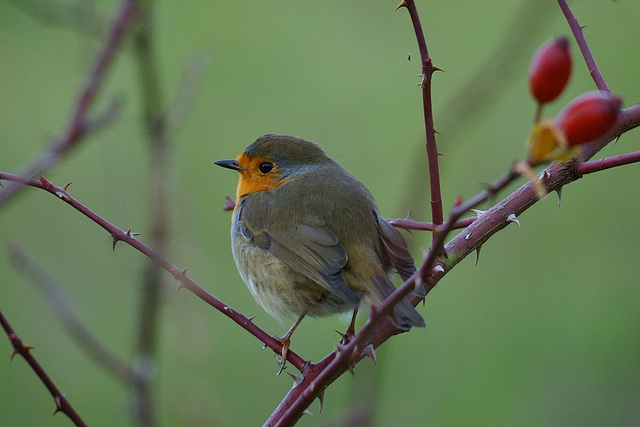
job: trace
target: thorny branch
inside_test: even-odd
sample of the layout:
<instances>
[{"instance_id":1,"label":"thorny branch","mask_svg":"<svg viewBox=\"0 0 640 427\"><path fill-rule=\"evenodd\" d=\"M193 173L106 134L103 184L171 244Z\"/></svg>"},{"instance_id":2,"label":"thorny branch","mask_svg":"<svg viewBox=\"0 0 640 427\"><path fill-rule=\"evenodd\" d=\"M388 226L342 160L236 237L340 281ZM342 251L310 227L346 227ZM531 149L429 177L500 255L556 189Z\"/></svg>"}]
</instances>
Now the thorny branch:
<instances>
[{"instance_id":1,"label":"thorny branch","mask_svg":"<svg viewBox=\"0 0 640 427\"><path fill-rule=\"evenodd\" d=\"M66 398L64 394L58 388L35 358L31 353L33 346L24 343L14 331L2 312L0 310L0 323L8 337L13 347L12 359L15 354L20 354L30 366L46 387L54 399L56 407L54 413L61 412L68 416L71 421L77 426L85 426L87 425Z\"/></svg>"},{"instance_id":2,"label":"thorny branch","mask_svg":"<svg viewBox=\"0 0 640 427\"><path fill-rule=\"evenodd\" d=\"M112 236L114 246L121 241L131 246L159 265L178 281L178 290L183 287L187 289L204 301L231 319L258 339L266 346L278 353L282 352L282 344L253 323L251 318L246 317L209 293L186 275L186 269L180 269L147 245L134 237L138 234L129 229L125 231L112 224L75 199L62 187L56 186L43 177L38 181L29 179L11 174L0 172L0 180L6 180L41 189L46 191L62 200L108 232ZM306 362L294 352L289 350L287 359L292 365L301 370Z\"/></svg>"}]
</instances>

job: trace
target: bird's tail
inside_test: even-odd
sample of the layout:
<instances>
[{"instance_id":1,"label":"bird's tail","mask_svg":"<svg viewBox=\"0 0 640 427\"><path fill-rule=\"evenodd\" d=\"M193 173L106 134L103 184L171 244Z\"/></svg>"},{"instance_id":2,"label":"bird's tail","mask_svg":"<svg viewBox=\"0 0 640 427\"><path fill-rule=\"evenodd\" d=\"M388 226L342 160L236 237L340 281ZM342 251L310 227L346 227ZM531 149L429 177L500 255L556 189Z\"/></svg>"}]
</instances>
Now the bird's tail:
<instances>
[{"instance_id":1,"label":"bird's tail","mask_svg":"<svg viewBox=\"0 0 640 427\"><path fill-rule=\"evenodd\" d=\"M425 322L423 318L409 302L406 298L403 298L394 308L393 322L399 329L408 330L412 327L425 327ZM373 278L382 294L382 299L385 298L397 289L395 287L389 278L377 276Z\"/></svg>"}]
</instances>

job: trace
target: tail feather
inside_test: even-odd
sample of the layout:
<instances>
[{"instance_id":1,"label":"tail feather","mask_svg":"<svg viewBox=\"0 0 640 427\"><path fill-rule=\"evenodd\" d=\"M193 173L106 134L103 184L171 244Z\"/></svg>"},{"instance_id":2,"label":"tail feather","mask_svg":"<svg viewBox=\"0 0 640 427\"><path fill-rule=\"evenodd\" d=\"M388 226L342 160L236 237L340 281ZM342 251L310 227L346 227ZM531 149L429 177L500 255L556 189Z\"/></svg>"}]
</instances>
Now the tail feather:
<instances>
[{"instance_id":1,"label":"tail feather","mask_svg":"<svg viewBox=\"0 0 640 427\"><path fill-rule=\"evenodd\" d=\"M425 322L423 318L409 302L405 297L394 307L394 314L393 319L394 323L399 329L408 330L412 327L425 327ZM386 277L377 276L373 277L378 289L381 293L381 299L385 298L397 289L390 280L390 279Z\"/></svg>"}]
</instances>

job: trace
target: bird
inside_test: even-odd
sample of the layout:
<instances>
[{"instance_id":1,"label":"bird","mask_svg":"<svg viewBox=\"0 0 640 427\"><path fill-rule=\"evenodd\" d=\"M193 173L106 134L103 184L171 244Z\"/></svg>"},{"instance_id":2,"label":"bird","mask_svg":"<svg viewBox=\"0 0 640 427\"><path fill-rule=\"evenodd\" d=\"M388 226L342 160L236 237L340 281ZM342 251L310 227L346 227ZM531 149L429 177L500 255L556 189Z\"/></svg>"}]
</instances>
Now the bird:
<instances>
[{"instance_id":1,"label":"bird","mask_svg":"<svg viewBox=\"0 0 640 427\"><path fill-rule=\"evenodd\" d=\"M402 234L381 217L373 197L362 183L331 158L316 143L289 135L267 134L257 139L233 160L219 160L214 164L239 172L231 230L232 254L240 275L257 303L276 318L297 316L297 320L283 337L275 337L282 345L279 374L284 369L292 334L305 316L318 317L353 311L351 322L342 339L346 341L355 334L354 321L364 298L371 304L379 304L396 289L391 280L393 270L406 280L415 272L414 261ZM394 308L392 321L400 331L425 326L424 319L404 297Z\"/></svg>"}]
</instances>

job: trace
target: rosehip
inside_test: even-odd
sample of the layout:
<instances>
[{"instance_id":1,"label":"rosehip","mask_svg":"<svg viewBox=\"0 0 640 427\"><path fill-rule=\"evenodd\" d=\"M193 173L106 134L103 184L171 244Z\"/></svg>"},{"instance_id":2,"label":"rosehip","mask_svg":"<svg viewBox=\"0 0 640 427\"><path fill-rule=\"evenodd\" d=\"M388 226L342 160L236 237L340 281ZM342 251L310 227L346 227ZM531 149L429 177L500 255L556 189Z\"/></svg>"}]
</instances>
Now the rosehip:
<instances>
[{"instance_id":1,"label":"rosehip","mask_svg":"<svg viewBox=\"0 0 640 427\"><path fill-rule=\"evenodd\" d=\"M562 36L548 41L541 45L535 53L532 59L529 70L529 86L532 94L539 104L547 103L557 98L566 86L570 77L572 66L571 54L568 48L570 43L566 37Z\"/></svg>"},{"instance_id":2,"label":"rosehip","mask_svg":"<svg viewBox=\"0 0 640 427\"><path fill-rule=\"evenodd\" d=\"M553 127L559 131L558 143L564 149L594 140L604 135L613 127L617 119L622 103L621 98L604 91L593 91L582 94L570 102L556 117L553 122Z\"/></svg>"}]
</instances>

